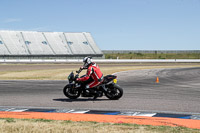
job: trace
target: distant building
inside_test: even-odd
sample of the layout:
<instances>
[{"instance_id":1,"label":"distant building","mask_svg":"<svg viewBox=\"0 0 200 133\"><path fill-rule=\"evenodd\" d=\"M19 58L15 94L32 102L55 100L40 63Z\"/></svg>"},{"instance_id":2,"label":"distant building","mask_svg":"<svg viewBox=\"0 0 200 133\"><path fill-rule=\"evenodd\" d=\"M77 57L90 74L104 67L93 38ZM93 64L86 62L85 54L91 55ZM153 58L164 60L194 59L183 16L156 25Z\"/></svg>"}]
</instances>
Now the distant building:
<instances>
[{"instance_id":1,"label":"distant building","mask_svg":"<svg viewBox=\"0 0 200 133\"><path fill-rule=\"evenodd\" d=\"M102 58L103 54L102 52L96 44L90 33L86 32L71 33L61 32L47 32L27 31L0 31L0 57L3 58L81 58L85 56L92 56L98 58Z\"/></svg>"}]
</instances>

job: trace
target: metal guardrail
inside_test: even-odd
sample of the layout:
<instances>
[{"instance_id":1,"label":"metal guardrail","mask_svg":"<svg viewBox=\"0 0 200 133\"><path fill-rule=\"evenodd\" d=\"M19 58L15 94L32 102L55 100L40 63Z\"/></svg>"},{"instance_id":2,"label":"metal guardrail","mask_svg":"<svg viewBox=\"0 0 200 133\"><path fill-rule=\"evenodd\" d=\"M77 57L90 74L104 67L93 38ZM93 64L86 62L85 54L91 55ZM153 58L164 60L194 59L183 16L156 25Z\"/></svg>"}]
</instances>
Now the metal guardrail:
<instances>
[{"instance_id":1,"label":"metal guardrail","mask_svg":"<svg viewBox=\"0 0 200 133\"><path fill-rule=\"evenodd\" d=\"M160 62L167 63L176 63L174 62L181 63L200 63L200 59L96 59L92 60L95 62L110 63L155 63L153 62L158 63L162 63ZM0 59L0 63L82 63L82 59Z\"/></svg>"}]
</instances>

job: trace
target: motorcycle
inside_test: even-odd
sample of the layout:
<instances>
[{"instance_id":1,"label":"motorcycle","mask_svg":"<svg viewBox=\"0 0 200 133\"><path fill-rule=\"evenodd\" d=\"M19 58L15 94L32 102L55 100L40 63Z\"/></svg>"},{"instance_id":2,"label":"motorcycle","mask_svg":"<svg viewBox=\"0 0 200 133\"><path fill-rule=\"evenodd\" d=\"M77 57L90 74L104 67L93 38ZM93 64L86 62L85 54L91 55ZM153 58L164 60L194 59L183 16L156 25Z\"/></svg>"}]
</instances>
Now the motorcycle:
<instances>
[{"instance_id":1,"label":"motorcycle","mask_svg":"<svg viewBox=\"0 0 200 133\"><path fill-rule=\"evenodd\" d=\"M73 71L69 74L68 78L69 84L68 84L64 87L63 92L65 96L71 99L76 99L81 96L84 97L93 97L98 95L98 97L101 97L105 95L105 96L111 100L117 100L121 98L123 94L123 90L117 83L117 76L113 75L108 75L104 77L102 83L96 87L87 89L85 89L85 86L92 81L92 79L86 80L88 81L81 82L77 82L76 79L79 78L79 75L82 70L82 69L79 70L75 72L77 73L76 76L73 72ZM87 95L83 95L86 93L87 90ZM82 77L86 75L81 76Z\"/></svg>"}]
</instances>

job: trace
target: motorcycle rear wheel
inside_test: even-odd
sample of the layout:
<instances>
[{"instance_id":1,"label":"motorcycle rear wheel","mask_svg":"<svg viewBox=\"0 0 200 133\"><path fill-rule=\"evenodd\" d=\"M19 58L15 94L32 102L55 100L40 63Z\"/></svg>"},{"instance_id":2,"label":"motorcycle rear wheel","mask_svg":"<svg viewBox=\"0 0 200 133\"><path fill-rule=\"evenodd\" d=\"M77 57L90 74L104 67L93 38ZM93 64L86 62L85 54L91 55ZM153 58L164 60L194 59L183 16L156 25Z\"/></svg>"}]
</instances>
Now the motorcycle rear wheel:
<instances>
[{"instance_id":1,"label":"motorcycle rear wheel","mask_svg":"<svg viewBox=\"0 0 200 133\"><path fill-rule=\"evenodd\" d=\"M81 92L80 90L76 89L72 89L70 85L66 85L63 90L64 95L69 98L72 99L76 99L80 96Z\"/></svg>"},{"instance_id":2,"label":"motorcycle rear wheel","mask_svg":"<svg viewBox=\"0 0 200 133\"><path fill-rule=\"evenodd\" d=\"M109 86L108 90L105 94L105 96L111 100L117 100L121 98L123 94L123 90L119 85L115 84L111 86Z\"/></svg>"}]
</instances>

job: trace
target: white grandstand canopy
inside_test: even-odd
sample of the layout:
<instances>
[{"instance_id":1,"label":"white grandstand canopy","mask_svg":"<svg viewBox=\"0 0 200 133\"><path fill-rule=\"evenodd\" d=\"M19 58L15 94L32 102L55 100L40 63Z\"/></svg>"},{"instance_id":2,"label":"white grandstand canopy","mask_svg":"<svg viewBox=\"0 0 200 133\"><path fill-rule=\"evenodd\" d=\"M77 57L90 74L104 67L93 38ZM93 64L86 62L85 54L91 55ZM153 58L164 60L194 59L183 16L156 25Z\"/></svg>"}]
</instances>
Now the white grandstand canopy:
<instances>
[{"instance_id":1,"label":"white grandstand canopy","mask_svg":"<svg viewBox=\"0 0 200 133\"><path fill-rule=\"evenodd\" d=\"M99 48L96 44L90 33L86 32L71 33L61 32L48 32L26 31L0 31L0 55L103 55L102 51Z\"/></svg>"}]
</instances>

